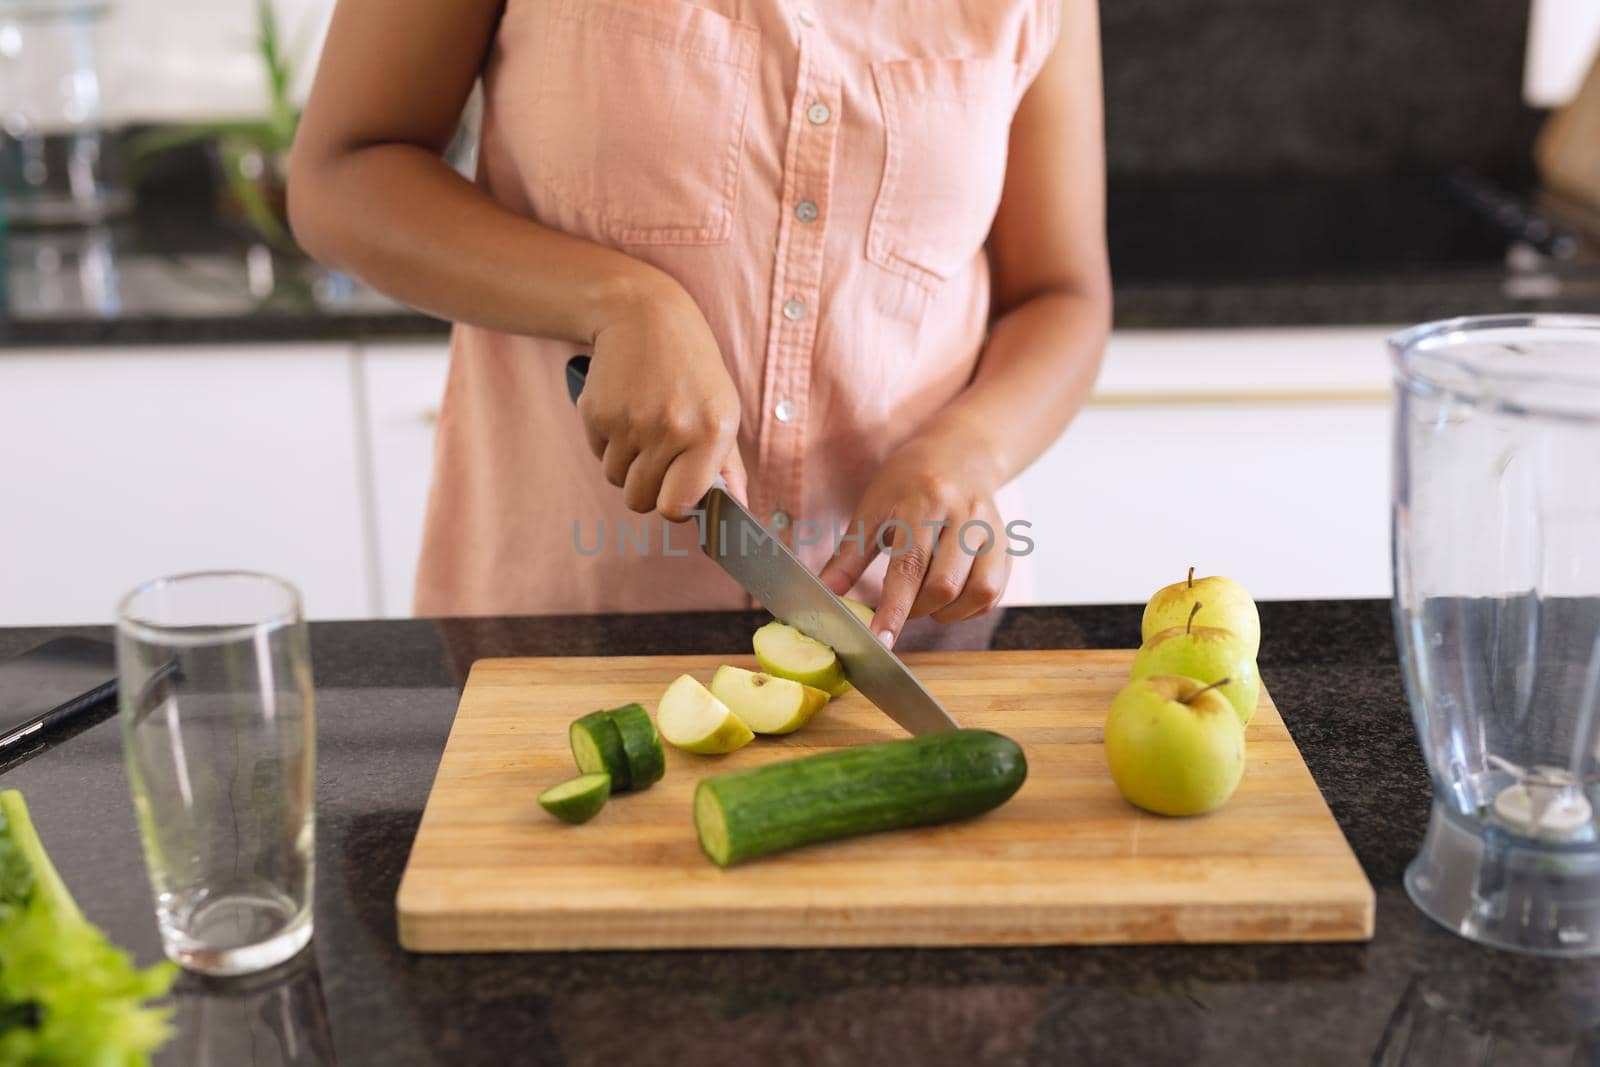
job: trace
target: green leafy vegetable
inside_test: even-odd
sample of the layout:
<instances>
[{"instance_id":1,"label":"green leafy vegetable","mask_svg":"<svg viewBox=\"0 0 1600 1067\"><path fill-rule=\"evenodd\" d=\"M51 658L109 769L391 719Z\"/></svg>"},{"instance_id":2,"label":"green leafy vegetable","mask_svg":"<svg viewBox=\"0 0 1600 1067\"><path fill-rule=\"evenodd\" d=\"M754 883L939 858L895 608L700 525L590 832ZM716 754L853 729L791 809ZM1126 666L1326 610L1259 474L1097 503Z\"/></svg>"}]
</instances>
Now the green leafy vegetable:
<instances>
[{"instance_id":1,"label":"green leafy vegetable","mask_svg":"<svg viewBox=\"0 0 1600 1067\"><path fill-rule=\"evenodd\" d=\"M170 1034L169 1009L144 1007L143 1001L165 995L177 974L170 962L138 971L127 953L111 944L81 913L44 850L19 792L0 790L0 1067L141 1067Z\"/></svg>"}]
</instances>

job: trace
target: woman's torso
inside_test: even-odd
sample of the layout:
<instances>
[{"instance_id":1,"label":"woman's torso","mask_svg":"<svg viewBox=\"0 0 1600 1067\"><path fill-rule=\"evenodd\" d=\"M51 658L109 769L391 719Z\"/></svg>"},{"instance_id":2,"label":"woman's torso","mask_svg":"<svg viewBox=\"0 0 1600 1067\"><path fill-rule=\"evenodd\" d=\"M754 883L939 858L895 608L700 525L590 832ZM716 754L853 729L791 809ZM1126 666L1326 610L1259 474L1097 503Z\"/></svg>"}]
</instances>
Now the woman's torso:
<instances>
[{"instance_id":1,"label":"woman's torso","mask_svg":"<svg viewBox=\"0 0 1600 1067\"><path fill-rule=\"evenodd\" d=\"M986 330L990 279L983 248L1000 195L1011 116L1053 43L1056 19L1052 0L969 0L965 3L713 0L509 0L487 65L479 182L509 210L646 260L676 278L697 302L717 338L743 407L739 446L750 476L750 508L816 567L883 458L969 382ZM572 345L457 326L414 607L421 614L514 614L739 607L749 604L741 590L690 547L693 532L676 528L667 556L658 519L630 515L590 454L561 376Z\"/></svg>"}]
</instances>

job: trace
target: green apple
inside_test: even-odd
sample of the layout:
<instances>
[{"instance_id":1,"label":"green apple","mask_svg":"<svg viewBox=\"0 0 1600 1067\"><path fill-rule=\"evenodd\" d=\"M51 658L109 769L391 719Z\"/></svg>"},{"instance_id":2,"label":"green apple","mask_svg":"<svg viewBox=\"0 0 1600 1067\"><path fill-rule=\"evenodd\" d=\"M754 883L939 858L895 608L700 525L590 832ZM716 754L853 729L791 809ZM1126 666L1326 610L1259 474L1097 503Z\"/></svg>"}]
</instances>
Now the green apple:
<instances>
[{"instance_id":1,"label":"green apple","mask_svg":"<svg viewBox=\"0 0 1600 1067\"><path fill-rule=\"evenodd\" d=\"M875 612L874 608L862 602L846 597L840 597L843 601L862 622L866 626L870 629ZM854 687L849 681L845 680L832 690L830 696L837 697Z\"/></svg>"},{"instance_id":2,"label":"green apple","mask_svg":"<svg viewBox=\"0 0 1600 1067\"><path fill-rule=\"evenodd\" d=\"M1260 623L1255 603L1242 586L1226 577L1214 576L1196 579L1191 566L1187 579L1162 588L1152 596L1143 613L1140 641L1147 641L1162 630L1189 625L1194 604L1203 604L1199 614L1193 617L1193 625L1233 630L1244 640L1250 656L1253 660L1260 649Z\"/></svg>"},{"instance_id":3,"label":"green apple","mask_svg":"<svg viewBox=\"0 0 1600 1067\"><path fill-rule=\"evenodd\" d=\"M1244 730L1231 704L1213 687L1186 677L1158 676L1133 681L1115 697L1105 725L1106 758L1117 788L1130 803L1153 813L1175 816L1199 815L1218 808L1228 800L1240 781L1245 765Z\"/></svg>"},{"instance_id":4,"label":"green apple","mask_svg":"<svg viewBox=\"0 0 1600 1067\"><path fill-rule=\"evenodd\" d=\"M1247 726L1254 715L1260 694L1260 684L1256 666L1243 638L1233 630L1185 625L1161 631L1147 639L1135 655L1131 675L1134 680L1160 675L1188 677L1206 684L1229 679L1217 689L1232 705L1242 725ZM1201 605L1197 603L1192 614L1199 612Z\"/></svg>"},{"instance_id":5,"label":"green apple","mask_svg":"<svg viewBox=\"0 0 1600 1067\"><path fill-rule=\"evenodd\" d=\"M803 634L792 626L776 621L760 627L753 636L753 649L758 662L765 673L798 682L836 696L848 686L843 667L832 648Z\"/></svg>"},{"instance_id":6,"label":"green apple","mask_svg":"<svg viewBox=\"0 0 1600 1067\"><path fill-rule=\"evenodd\" d=\"M757 734L788 734L804 726L830 699L826 692L792 680L724 664L716 671L710 686L711 693L729 707L733 713Z\"/></svg>"},{"instance_id":7,"label":"green apple","mask_svg":"<svg viewBox=\"0 0 1600 1067\"><path fill-rule=\"evenodd\" d=\"M859 617L863 624L869 627L875 614L875 608L848 597L841 597L844 603Z\"/></svg>"},{"instance_id":8,"label":"green apple","mask_svg":"<svg viewBox=\"0 0 1600 1067\"><path fill-rule=\"evenodd\" d=\"M671 683L659 701L657 711L657 727L662 738L677 747L697 754L724 754L742 747L753 739L753 732L727 706L691 675L683 674Z\"/></svg>"}]
</instances>

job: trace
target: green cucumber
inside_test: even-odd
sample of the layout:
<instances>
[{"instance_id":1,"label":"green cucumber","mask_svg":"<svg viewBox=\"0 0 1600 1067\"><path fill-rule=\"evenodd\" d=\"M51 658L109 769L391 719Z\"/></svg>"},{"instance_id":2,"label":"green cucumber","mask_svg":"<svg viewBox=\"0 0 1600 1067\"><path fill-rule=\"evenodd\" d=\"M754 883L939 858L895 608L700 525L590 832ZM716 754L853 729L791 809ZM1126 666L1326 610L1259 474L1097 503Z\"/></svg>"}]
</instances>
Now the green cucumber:
<instances>
[{"instance_id":1,"label":"green cucumber","mask_svg":"<svg viewBox=\"0 0 1600 1067\"><path fill-rule=\"evenodd\" d=\"M646 710L639 703L632 703L608 712L620 735L630 777L630 790L643 790L664 776L664 752L661 740L655 726Z\"/></svg>"},{"instance_id":2,"label":"green cucumber","mask_svg":"<svg viewBox=\"0 0 1600 1067\"><path fill-rule=\"evenodd\" d=\"M603 772L610 774L614 791L623 792L631 788L631 777L621 734L609 711L596 711L576 719L569 727L569 741L578 768L585 774Z\"/></svg>"},{"instance_id":3,"label":"green cucumber","mask_svg":"<svg viewBox=\"0 0 1600 1067\"><path fill-rule=\"evenodd\" d=\"M693 811L701 848L720 867L803 845L873 832L946 822L981 814L1001 805L1022 786L1027 772L1025 756L1015 741L989 731L966 729L835 751L707 778L698 783Z\"/></svg>"},{"instance_id":4,"label":"green cucumber","mask_svg":"<svg viewBox=\"0 0 1600 1067\"><path fill-rule=\"evenodd\" d=\"M563 821L576 824L585 822L594 817L604 806L611 793L612 777L604 772L584 774L547 789L539 795L538 802L548 812Z\"/></svg>"}]
</instances>

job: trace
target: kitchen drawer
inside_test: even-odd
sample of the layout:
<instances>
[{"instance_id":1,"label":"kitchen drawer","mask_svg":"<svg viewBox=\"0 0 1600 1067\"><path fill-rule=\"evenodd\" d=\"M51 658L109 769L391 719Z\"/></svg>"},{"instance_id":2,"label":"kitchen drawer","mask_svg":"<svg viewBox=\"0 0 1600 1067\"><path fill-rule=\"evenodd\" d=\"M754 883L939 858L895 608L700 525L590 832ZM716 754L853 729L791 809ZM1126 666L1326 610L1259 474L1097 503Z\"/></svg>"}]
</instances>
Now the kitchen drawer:
<instances>
[{"instance_id":1,"label":"kitchen drawer","mask_svg":"<svg viewBox=\"0 0 1600 1067\"><path fill-rule=\"evenodd\" d=\"M388 344L364 348L358 356L365 384L366 434L370 442L373 530L379 600L376 613L391 616L408 616L432 471L435 430L448 367L448 345L443 341L421 344Z\"/></svg>"},{"instance_id":2,"label":"kitchen drawer","mask_svg":"<svg viewBox=\"0 0 1600 1067\"><path fill-rule=\"evenodd\" d=\"M1384 327L1354 330L1151 331L1114 334L1094 397L1063 437L1021 479L1035 543L1033 603L1140 602L1188 568L1234 576L1261 599L1389 596L1390 387Z\"/></svg>"},{"instance_id":3,"label":"kitchen drawer","mask_svg":"<svg viewBox=\"0 0 1600 1067\"><path fill-rule=\"evenodd\" d=\"M302 588L311 617L361 617L371 613L363 543L352 355L346 346L234 347L12 351L0 358L0 625L111 622L117 597L139 581L168 573L209 568L252 568L283 575Z\"/></svg>"}]
</instances>

